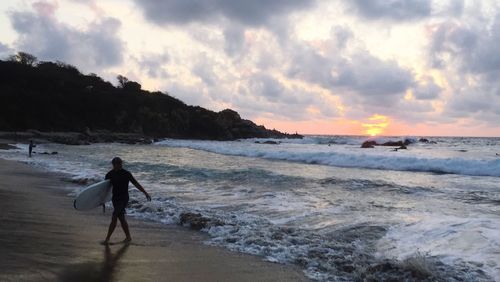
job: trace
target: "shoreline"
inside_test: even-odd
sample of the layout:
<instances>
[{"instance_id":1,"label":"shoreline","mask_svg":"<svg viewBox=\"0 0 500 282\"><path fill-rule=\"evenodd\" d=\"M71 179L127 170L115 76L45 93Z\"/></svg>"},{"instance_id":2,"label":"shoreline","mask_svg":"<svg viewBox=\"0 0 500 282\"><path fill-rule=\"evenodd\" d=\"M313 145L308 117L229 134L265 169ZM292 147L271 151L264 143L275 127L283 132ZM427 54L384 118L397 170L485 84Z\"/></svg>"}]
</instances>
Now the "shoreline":
<instances>
[{"instance_id":1,"label":"shoreline","mask_svg":"<svg viewBox=\"0 0 500 282\"><path fill-rule=\"evenodd\" d=\"M36 280L82 281L105 280L131 281L144 280L192 281L196 280L213 281L309 281L298 267L291 265L283 265L263 261L261 257L234 252L221 248L202 244L207 235L180 227L144 221L128 217L133 239L130 245L116 244L106 247L99 244L105 235L110 218L110 210L103 215L99 208L89 212L78 212L72 208L72 202L64 188L65 184L53 174L38 170L26 164L0 159L0 174L4 180L0 185L0 197L4 200L0 223L0 262L0 281ZM118 227L111 242L119 241L123 238L122 230Z\"/></svg>"},{"instance_id":2,"label":"shoreline","mask_svg":"<svg viewBox=\"0 0 500 282\"><path fill-rule=\"evenodd\" d=\"M88 145L98 143L111 143L134 144L151 144L160 140L168 138L173 139L189 139L189 136L179 136L175 135L169 136L152 136L141 133L123 132L115 132L107 130L96 130L94 131L86 130L82 132L76 131L60 131L48 132L36 130L26 130L22 131L0 131L0 140L17 143L21 142L28 143L31 139L36 143L52 143L68 145ZM228 141L232 141L249 138L266 138L289 139L302 139L304 136L297 134L286 134L282 136L271 136L267 137L256 135L243 138L194 138L193 140Z\"/></svg>"}]
</instances>

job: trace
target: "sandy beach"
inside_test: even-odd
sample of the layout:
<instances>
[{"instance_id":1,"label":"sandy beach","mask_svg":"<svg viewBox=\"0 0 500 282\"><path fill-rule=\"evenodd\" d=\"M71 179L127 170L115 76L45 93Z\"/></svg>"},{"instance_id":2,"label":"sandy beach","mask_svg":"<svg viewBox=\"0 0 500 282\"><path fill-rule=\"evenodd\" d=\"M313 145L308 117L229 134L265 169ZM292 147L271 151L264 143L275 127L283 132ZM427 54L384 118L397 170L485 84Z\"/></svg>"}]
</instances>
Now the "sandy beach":
<instances>
[{"instance_id":1,"label":"sandy beach","mask_svg":"<svg viewBox=\"0 0 500 282\"><path fill-rule=\"evenodd\" d=\"M11 161L0 160L0 196L2 200L0 218L0 281L197 281L307 281L301 270L295 267L265 262L262 258L233 252L203 244L204 234L175 226L170 226L130 219L133 243L129 245L116 243L106 248L99 243L105 235L111 211L104 214L98 209L90 212L79 212L73 209L71 198L67 196L68 191L63 189L64 184L56 175L37 170L27 165ZM111 241L118 242L123 239L122 229L118 228Z\"/></svg>"}]
</instances>

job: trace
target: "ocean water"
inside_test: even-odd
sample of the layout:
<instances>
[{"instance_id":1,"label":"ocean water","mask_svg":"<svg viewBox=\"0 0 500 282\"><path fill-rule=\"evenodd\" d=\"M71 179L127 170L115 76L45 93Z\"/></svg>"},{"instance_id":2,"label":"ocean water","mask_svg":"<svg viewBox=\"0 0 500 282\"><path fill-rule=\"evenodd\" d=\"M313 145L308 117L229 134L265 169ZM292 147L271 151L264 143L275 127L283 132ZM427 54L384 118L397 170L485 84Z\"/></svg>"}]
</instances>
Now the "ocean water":
<instances>
[{"instance_id":1,"label":"ocean water","mask_svg":"<svg viewBox=\"0 0 500 282\"><path fill-rule=\"evenodd\" d=\"M281 140L280 145L256 144L257 139L224 142L218 141L166 140L150 145L96 144L85 146L68 146L56 144L42 144L35 149L39 152L58 151L57 155L37 155L29 160L26 156L26 145L18 144L19 150L0 151L1 158L23 161L50 171L66 173L72 179L100 180L110 168L110 159L115 156L123 157L126 166L153 196L153 202L146 202L137 190L132 191L129 212L132 216L169 224L178 224L181 212L196 212L222 223L203 229L210 237L206 243L260 256L269 261L299 265L310 278L322 281L382 280L389 279L412 281L500 281L500 155L500 138L428 138L436 144L418 142L417 137L407 150L392 151L389 147L359 148L366 137L338 136L309 136L301 140ZM399 140L403 137L386 137L377 141Z\"/></svg>"}]
</instances>

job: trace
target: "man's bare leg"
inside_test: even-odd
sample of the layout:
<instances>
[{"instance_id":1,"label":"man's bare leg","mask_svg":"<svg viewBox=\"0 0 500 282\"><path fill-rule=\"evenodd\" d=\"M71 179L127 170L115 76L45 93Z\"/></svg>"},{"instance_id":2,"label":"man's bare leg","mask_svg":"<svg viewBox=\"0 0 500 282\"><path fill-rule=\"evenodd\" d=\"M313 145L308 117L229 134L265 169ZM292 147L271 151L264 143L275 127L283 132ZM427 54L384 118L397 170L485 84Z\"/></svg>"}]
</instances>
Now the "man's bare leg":
<instances>
[{"instance_id":1,"label":"man's bare leg","mask_svg":"<svg viewBox=\"0 0 500 282\"><path fill-rule=\"evenodd\" d=\"M119 218L123 230L126 236L126 240L125 238L124 242L130 242L132 239L129 230L128 224L125 218L125 215L123 214L118 217L118 220Z\"/></svg>"},{"instance_id":2,"label":"man's bare leg","mask_svg":"<svg viewBox=\"0 0 500 282\"><path fill-rule=\"evenodd\" d=\"M111 221L110 226L109 224L108 232L106 238L102 243L104 244L108 244L111 236L115 229L117 224L117 217L114 215L113 214Z\"/></svg>"}]
</instances>

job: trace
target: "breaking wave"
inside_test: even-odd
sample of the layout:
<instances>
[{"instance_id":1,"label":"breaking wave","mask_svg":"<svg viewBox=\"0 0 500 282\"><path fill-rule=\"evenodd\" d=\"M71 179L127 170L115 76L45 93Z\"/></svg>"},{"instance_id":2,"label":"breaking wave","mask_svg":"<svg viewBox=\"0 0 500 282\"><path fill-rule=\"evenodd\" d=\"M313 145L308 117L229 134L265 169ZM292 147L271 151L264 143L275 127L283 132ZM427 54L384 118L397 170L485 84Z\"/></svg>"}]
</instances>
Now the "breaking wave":
<instances>
[{"instance_id":1,"label":"breaking wave","mask_svg":"<svg viewBox=\"0 0 500 282\"><path fill-rule=\"evenodd\" d=\"M277 146L271 145L254 144L247 142L190 141L191 140L165 140L155 144L160 145L176 147L184 147L212 152L220 154L278 160L343 167L406 171L427 172L449 174L457 174L475 176L489 176L500 177L500 158L492 159L468 159L456 157L454 158L432 158L427 156L423 157L411 155L394 154L386 151L385 154L374 154L355 151L343 150L346 152L332 151L326 150L323 145L321 148L313 148L309 147L305 149L301 145L289 144Z\"/></svg>"}]
</instances>

